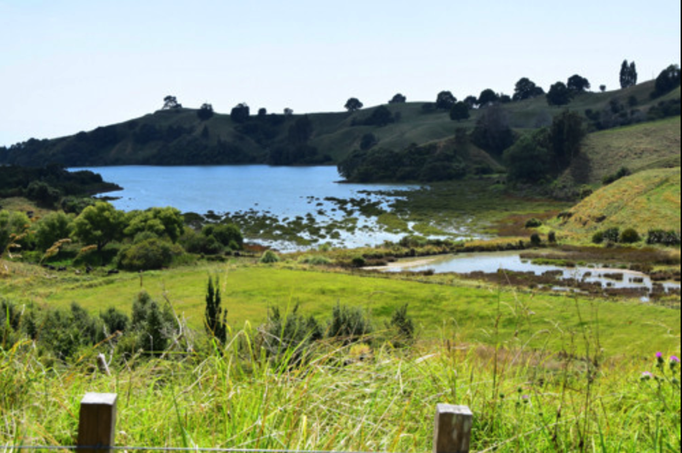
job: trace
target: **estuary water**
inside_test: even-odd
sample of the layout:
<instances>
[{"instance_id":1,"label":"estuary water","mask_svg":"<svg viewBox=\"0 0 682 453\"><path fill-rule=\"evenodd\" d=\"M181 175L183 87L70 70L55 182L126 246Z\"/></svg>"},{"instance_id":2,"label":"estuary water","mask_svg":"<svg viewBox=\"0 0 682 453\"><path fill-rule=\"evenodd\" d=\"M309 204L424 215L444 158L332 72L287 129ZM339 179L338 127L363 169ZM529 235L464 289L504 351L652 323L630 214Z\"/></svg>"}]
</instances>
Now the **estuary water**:
<instances>
[{"instance_id":1,"label":"estuary water","mask_svg":"<svg viewBox=\"0 0 682 453\"><path fill-rule=\"evenodd\" d=\"M150 166L124 166L79 168L71 170L90 170L102 175L105 181L113 182L123 187L122 191L104 194L108 197L117 197L111 203L118 209L126 211L171 206L183 212L194 212L202 215L213 211L218 215L249 212L263 214L281 219L314 216L321 227L327 222L341 220L349 215L327 198L344 199L370 199L386 209L394 197L366 192L401 190L410 189L416 186L378 184L366 185L337 183L341 179L335 167L274 167L262 165L242 166L182 166L172 167ZM397 240L400 236L386 232L370 217L358 219L357 227L354 232L342 231L340 237L324 242L351 247L379 244L386 240ZM281 241L276 246L281 249L292 249L291 245Z\"/></svg>"}]
</instances>

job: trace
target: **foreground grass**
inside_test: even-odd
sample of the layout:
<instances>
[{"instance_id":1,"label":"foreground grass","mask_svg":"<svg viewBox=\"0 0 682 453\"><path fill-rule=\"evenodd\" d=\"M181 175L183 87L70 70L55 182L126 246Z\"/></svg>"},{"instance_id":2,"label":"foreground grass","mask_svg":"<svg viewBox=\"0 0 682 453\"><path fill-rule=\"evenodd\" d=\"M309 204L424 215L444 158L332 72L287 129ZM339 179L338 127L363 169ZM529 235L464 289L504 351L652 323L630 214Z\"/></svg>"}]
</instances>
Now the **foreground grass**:
<instances>
[{"instance_id":1,"label":"foreground grass","mask_svg":"<svg viewBox=\"0 0 682 453\"><path fill-rule=\"evenodd\" d=\"M280 364L263 356L257 343L248 341L254 333L248 329L234 333L230 344L214 353L183 354L170 360L149 360L138 357L116 365L111 376L102 375L92 366L94 355L86 353L82 362L67 368L44 368L31 345L26 343L0 353L0 445L72 445L75 441L79 401L87 391L118 393L117 445L144 446L423 452L431 450L433 417L437 403L467 404L475 414L472 451L528 452L573 451L626 452L667 452L680 451L680 404L679 367L671 371L666 359L657 369L654 356L600 361L596 336L584 335L574 341L590 344L594 355L578 358L571 353L576 344L568 342L565 351L556 354L522 348L490 347L469 343L461 335L417 344L406 350L394 350L389 344L343 348L321 344L311 363L289 368L285 356ZM650 370L656 377L643 381L641 372Z\"/></svg>"},{"instance_id":2,"label":"foreground grass","mask_svg":"<svg viewBox=\"0 0 682 453\"><path fill-rule=\"evenodd\" d=\"M80 358L68 364L46 360L29 340L0 350L0 445L72 445L75 441L79 402L85 392L113 392L119 395L117 445L152 446L419 452L431 449L434 411L437 403L466 404L475 414L473 451L528 452L592 451L607 452L678 452L681 440L679 366L671 369L667 357L680 354L680 312L650 305L614 300L579 300L560 295L516 291L452 281L439 284L305 269L247 264L203 265L141 275L95 276L50 274L37 267L12 263L12 277L0 280L0 294L16 302L36 302L59 308L76 301L94 313L113 305L129 312L132 300L143 286L158 301L168 300L199 334L183 335L163 359L151 359L141 354L126 356L110 341L80 352ZM349 347L327 340L314 345L307 363L293 366L291 350L273 358L263 347L263 333L259 328L268 306L300 306L303 312L324 317L337 302L367 308L377 328L376 338ZM209 345L200 334L207 275L219 275L230 324L234 327L225 346ZM420 340L397 349L381 326L396 308L409 302L409 313L421 327ZM102 352L111 360L112 376L102 375L95 366L95 354ZM654 355L658 350L665 355L658 366Z\"/></svg>"}]
</instances>

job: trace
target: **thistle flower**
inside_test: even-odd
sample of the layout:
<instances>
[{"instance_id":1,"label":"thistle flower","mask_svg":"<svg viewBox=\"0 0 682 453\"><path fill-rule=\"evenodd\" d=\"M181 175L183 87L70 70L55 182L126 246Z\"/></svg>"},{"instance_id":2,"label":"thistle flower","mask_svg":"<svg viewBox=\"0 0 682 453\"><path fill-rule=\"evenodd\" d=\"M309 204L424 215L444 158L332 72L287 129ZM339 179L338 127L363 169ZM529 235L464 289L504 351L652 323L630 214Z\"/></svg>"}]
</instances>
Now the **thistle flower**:
<instances>
[{"instance_id":1,"label":"thistle flower","mask_svg":"<svg viewBox=\"0 0 682 453\"><path fill-rule=\"evenodd\" d=\"M657 361L659 367L663 365L665 361L662 352L658 352L656 355Z\"/></svg>"},{"instance_id":2,"label":"thistle flower","mask_svg":"<svg viewBox=\"0 0 682 453\"><path fill-rule=\"evenodd\" d=\"M671 369L674 370L676 369L679 364L680 366L680 358L674 355L670 357L670 359L669 364Z\"/></svg>"},{"instance_id":3,"label":"thistle flower","mask_svg":"<svg viewBox=\"0 0 682 453\"><path fill-rule=\"evenodd\" d=\"M643 372L640 378L641 381L647 381L651 380L654 376L651 372L647 371L645 372Z\"/></svg>"}]
</instances>

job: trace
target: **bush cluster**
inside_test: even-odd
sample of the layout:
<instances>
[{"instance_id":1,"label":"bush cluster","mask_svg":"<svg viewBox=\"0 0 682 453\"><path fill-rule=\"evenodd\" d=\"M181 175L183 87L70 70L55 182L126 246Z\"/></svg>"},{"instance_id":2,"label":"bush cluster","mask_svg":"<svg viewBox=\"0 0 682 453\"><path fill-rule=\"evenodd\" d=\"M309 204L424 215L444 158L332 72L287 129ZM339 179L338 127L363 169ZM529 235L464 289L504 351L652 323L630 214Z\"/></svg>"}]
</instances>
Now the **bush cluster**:
<instances>
[{"instance_id":1,"label":"bush cluster","mask_svg":"<svg viewBox=\"0 0 682 453\"><path fill-rule=\"evenodd\" d=\"M596 232L592 238L592 242L596 244L601 244L605 242L614 244L618 243L627 244L632 244L640 242L642 239L637 230L633 228L628 228L622 231L618 227L614 227L605 230Z\"/></svg>"},{"instance_id":2,"label":"bush cluster","mask_svg":"<svg viewBox=\"0 0 682 453\"><path fill-rule=\"evenodd\" d=\"M647 235L647 244L652 245L658 244L671 247L680 246L681 244L680 235L680 231L670 230L655 229L649 231Z\"/></svg>"},{"instance_id":3,"label":"bush cluster","mask_svg":"<svg viewBox=\"0 0 682 453\"><path fill-rule=\"evenodd\" d=\"M626 167L621 167L617 172L603 177L602 180L603 185L608 185L613 183L618 180L631 175L633 173Z\"/></svg>"},{"instance_id":4,"label":"bush cluster","mask_svg":"<svg viewBox=\"0 0 682 453\"><path fill-rule=\"evenodd\" d=\"M6 211L0 210L0 256L11 246L20 249L25 260L47 264L51 262L71 262L75 265L104 266L112 263L121 269L133 271L160 269L168 267L187 253L194 254L216 255L228 251L243 250L244 238L239 228L232 224L209 224L196 231L202 224L187 226L181 213L175 208L153 208L143 211L122 212L105 202L81 205L75 202L70 211L82 211L77 215L73 213L53 212L41 218L31 219L24 212Z\"/></svg>"},{"instance_id":5,"label":"bush cluster","mask_svg":"<svg viewBox=\"0 0 682 453\"><path fill-rule=\"evenodd\" d=\"M542 226L543 222L540 220L536 218L530 218L526 223L524 227L528 229L533 228L538 228Z\"/></svg>"}]
</instances>

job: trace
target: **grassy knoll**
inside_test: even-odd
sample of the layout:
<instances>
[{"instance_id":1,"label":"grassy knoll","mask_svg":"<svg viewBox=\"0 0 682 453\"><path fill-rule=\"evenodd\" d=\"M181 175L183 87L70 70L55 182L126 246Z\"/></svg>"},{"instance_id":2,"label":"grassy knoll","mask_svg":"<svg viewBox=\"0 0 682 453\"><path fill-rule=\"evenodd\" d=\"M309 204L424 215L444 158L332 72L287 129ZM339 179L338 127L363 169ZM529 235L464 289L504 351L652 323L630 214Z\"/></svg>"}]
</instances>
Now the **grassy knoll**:
<instances>
[{"instance_id":1,"label":"grassy knoll","mask_svg":"<svg viewBox=\"0 0 682 453\"><path fill-rule=\"evenodd\" d=\"M507 336L516 338L513 343L558 350L581 325L578 308L588 317L599 316L601 340L606 354L644 353L652 348L669 350L679 343L680 312L638 303L616 300L576 300L561 294L522 292L461 282L455 278L435 284L416 281L403 281L380 276L362 276L288 268L291 264L284 263L279 267L248 265L210 265L144 273L142 286L159 302L167 297L177 312L185 316L190 326L201 330L203 321L205 288L209 274L220 275L230 325L240 327L246 322L257 325L265 321L267 308L277 306L290 309L299 303L302 313L327 319L336 303L366 308L378 326L382 326L397 308L406 303L410 304L410 313L418 324L424 337L433 338L442 331L463 334L471 341L494 346L496 340L491 330L499 313L504 317L498 328ZM48 275L29 266L17 266L11 279L0 280L0 292L15 301L43 303L53 307L68 307L74 300L94 314L113 306L129 313L134 298L141 288L141 277L134 273L108 277Z\"/></svg>"},{"instance_id":2,"label":"grassy knoll","mask_svg":"<svg viewBox=\"0 0 682 453\"><path fill-rule=\"evenodd\" d=\"M673 169L664 169L644 171L617 181L599 190L571 209L572 217L559 226L568 232L584 236L590 235L596 231L611 227L634 228L643 236L650 229L680 229L680 167Z\"/></svg>"}]
</instances>

